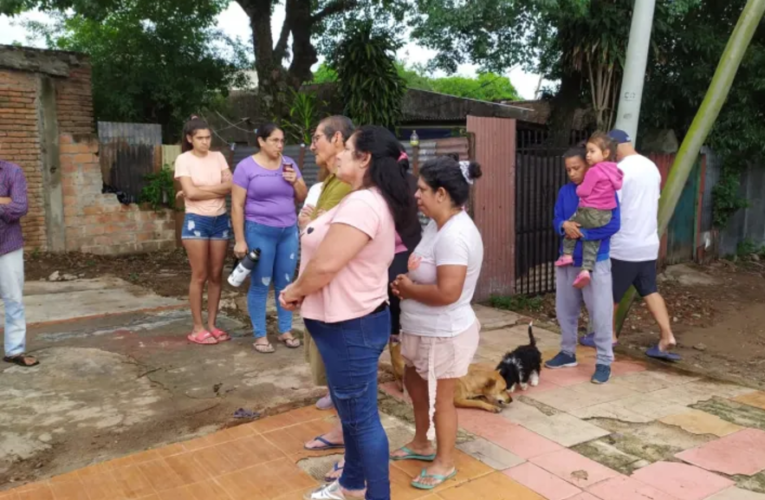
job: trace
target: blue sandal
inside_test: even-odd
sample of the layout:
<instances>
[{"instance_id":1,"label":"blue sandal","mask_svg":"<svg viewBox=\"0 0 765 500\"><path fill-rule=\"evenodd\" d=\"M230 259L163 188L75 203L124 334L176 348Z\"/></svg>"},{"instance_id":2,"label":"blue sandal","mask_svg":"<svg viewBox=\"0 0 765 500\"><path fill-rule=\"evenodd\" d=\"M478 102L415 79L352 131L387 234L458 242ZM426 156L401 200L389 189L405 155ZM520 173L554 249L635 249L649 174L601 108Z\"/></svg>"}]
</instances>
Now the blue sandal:
<instances>
[{"instance_id":1,"label":"blue sandal","mask_svg":"<svg viewBox=\"0 0 765 500\"><path fill-rule=\"evenodd\" d=\"M430 455L421 455L414 452L410 449L405 446L401 448L400 447L399 451L403 451L406 455L400 456L391 455L390 458L392 461L411 460L416 460L430 462L434 461L437 455L434 453Z\"/></svg>"},{"instance_id":2,"label":"blue sandal","mask_svg":"<svg viewBox=\"0 0 765 500\"><path fill-rule=\"evenodd\" d=\"M456 467L450 474L446 475L431 474L427 474L425 469L422 470L420 476L412 481L411 484L414 487L423 490L431 490L439 486L446 481L456 476L457 472ZM437 482L434 484L424 484L419 481L424 479L435 479Z\"/></svg>"},{"instance_id":3,"label":"blue sandal","mask_svg":"<svg viewBox=\"0 0 765 500\"><path fill-rule=\"evenodd\" d=\"M311 448L304 444L304 449L311 451L321 451L335 449L340 449L345 448L344 444L334 443L329 441L321 435L314 438L313 441L318 441L324 445L324 446L317 447Z\"/></svg>"},{"instance_id":4,"label":"blue sandal","mask_svg":"<svg viewBox=\"0 0 765 500\"><path fill-rule=\"evenodd\" d=\"M332 477L329 475L337 472L343 471L344 467L339 466L339 462L335 462L333 466L333 469L326 475L325 475L324 479L326 483L331 483L335 481L339 479L337 478Z\"/></svg>"},{"instance_id":5,"label":"blue sandal","mask_svg":"<svg viewBox=\"0 0 765 500\"><path fill-rule=\"evenodd\" d=\"M675 362L681 360L681 356L677 354L670 351L661 351L658 344L646 350L646 355L652 358L667 361L671 361Z\"/></svg>"}]
</instances>

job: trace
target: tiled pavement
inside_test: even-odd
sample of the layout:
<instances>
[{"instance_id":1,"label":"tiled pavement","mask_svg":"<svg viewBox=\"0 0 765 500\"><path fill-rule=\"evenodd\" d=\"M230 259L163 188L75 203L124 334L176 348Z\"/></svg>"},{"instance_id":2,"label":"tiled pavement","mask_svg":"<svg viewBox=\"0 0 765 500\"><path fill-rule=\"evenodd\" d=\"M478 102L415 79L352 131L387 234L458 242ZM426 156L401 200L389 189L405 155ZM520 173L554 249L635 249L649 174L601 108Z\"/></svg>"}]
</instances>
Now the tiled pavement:
<instances>
[{"instance_id":1,"label":"tiled pavement","mask_svg":"<svg viewBox=\"0 0 765 500\"><path fill-rule=\"evenodd\" d=\"M679 374L634 360L618 359L613 368L614 378L602 387L588 383L594 367L594 351L580 350L578 368L543 372L540 386L514 395L515 399L500 415L474 410L460 410L460 427L472 437L459 444L458 476L430 493L411 488L408 483L422 468L421 462L391 463L393 500L526 500L546 498L556 500L765 500L765 393ZM302 443L328 429L335 421L334 415L311 408L303 408L185 442L102 463L41 482L0 493L0 500L287 500L298 499L318 483L297 464L304 458L318 455L302 450ZM495 363L500 352L525 342L526 327L516 327L484 332L477 362ZM556 353L557 335L537 329L536 336L546 358ZM398 397L390 384L382 389Z\"/></svg>"}]
</instances>

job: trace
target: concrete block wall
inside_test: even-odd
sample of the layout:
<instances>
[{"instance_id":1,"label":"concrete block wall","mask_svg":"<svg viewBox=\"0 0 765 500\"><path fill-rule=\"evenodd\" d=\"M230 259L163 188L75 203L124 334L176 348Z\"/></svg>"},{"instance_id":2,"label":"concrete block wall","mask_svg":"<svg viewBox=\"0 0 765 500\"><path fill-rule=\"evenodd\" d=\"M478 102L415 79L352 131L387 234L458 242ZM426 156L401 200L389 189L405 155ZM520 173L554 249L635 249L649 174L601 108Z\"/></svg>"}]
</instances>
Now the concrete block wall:
<instances>
[{"instance_id":1,"label":"concrete block wall","mask_svg":"<svg viewBox=\"0 0 765 500\"><path fill-rule=\"evenodd\" d=\"M24 170L28 182L29 214L22 222L26 248L48 251L80 251L97 254L137 253L176 247L174 213L168 210L158 212L135 205L121 205L114 194L102 194L103 180L98 159L99 145L95 131L91 85L91 68L86 55L6 46L0 46L0 158L19 164Z\"/></svg>"}]
</instances>

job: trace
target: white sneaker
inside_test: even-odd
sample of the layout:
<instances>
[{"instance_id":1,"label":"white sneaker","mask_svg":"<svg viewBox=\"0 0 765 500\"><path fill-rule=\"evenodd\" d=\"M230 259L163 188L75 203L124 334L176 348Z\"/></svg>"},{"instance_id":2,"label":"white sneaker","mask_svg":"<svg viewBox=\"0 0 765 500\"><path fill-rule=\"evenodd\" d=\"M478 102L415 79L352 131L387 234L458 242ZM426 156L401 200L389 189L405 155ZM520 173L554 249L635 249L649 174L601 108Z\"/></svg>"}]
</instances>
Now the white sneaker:
<instances>
[{"instance_id":1,"label":"white sneaker","mask_svg":"<svg viewBox=\"0 0 765 500\"><path fill-rule=\"evenodd\" d=\"M304 500L347 500L349 498L344 495L338 480L325 485L315 490L304 495Z\"/></svg>"}]
</instances>

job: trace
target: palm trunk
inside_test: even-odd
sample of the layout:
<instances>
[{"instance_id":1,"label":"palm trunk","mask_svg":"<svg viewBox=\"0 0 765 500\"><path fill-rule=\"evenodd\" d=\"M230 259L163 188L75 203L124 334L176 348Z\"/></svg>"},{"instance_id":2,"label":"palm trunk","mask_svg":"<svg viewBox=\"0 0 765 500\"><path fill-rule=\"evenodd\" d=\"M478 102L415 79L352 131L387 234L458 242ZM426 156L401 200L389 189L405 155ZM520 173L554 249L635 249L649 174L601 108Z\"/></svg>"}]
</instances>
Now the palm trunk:
<instances>
[{"instance_id":1,"label":"palm trunk","mask_svg":"<svg viewBox=\"0 0 765 500\"><path fill-rule=\"evenodd\" d=\"M706 140L728 95L739 67L754 34L765 12L765 0L748 0L725 49L704 99L683 141L661 195L658 217L658 231L661 236L665 232L702 146ZM621 332L624 322L635 297L635 289L631 288L620 304L616 318L617 333Z\"/></svg>"}]
</instances>

